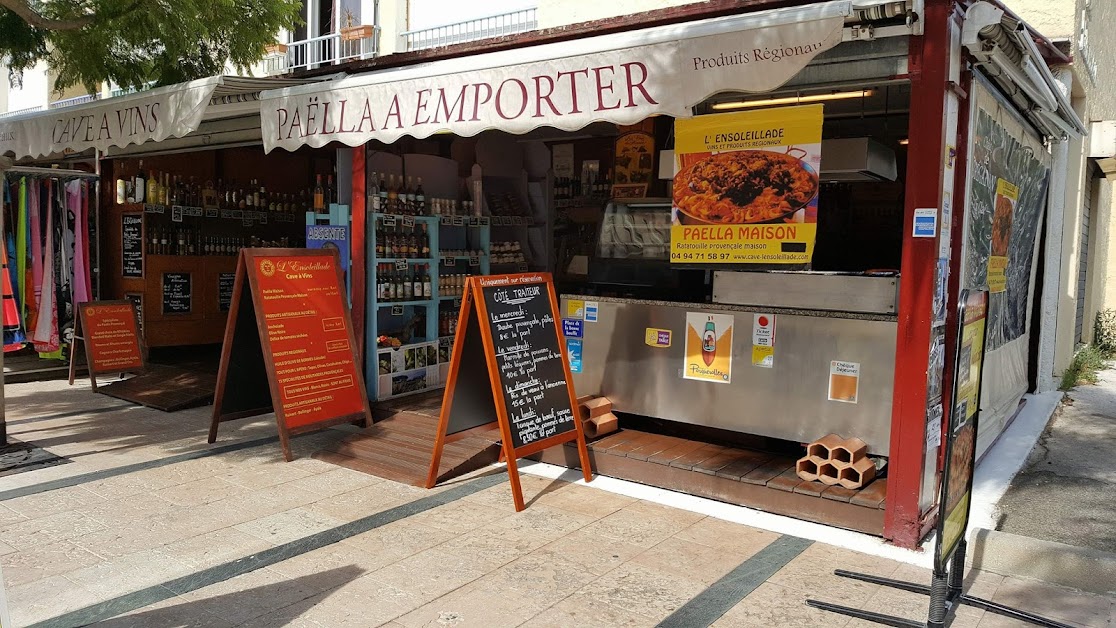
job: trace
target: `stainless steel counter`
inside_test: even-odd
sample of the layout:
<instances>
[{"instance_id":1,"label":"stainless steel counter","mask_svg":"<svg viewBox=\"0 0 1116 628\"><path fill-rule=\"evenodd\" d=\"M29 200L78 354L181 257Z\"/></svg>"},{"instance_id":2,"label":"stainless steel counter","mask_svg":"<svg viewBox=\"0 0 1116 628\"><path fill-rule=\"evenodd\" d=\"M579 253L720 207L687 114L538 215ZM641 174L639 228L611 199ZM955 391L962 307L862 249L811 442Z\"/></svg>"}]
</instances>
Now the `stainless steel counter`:
<instances>
[{"instance_id":1,"label":"stainless steel counter","mask_svg":"<svg viewBox=\"0 0 1116 628\"><path fill-rule=\"evenodd\" d=\"M568 295L562 296L562 313L566 316L570 299L596 303L596 322L583 322L582 371L573 375L577 395L608 395L618 411L802 442L833 432L863 439L873 454L886 455L889 447L897 322L895 315L870 312L844 312L763 306L679 303ZM684 379L687 312L733 315L731 382L722 383ZM859 364L859 384L856 404L828 400L832 360ZM758 314L775 315L775 345L772 368L752 365L753 325ZM647 329L670 330L670 347L656 347L646 344Z\"/></svg>"}]
</instances>

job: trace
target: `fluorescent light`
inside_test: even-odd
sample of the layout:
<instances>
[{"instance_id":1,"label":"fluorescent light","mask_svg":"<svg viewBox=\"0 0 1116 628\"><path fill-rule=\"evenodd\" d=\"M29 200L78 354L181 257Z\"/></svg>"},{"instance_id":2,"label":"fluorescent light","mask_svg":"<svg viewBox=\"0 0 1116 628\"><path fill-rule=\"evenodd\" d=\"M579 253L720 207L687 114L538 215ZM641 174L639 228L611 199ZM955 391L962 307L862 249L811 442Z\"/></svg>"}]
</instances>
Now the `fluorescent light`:
<instances>
[{"instance_id":1,"label":"fluorescent light","mask_svg":"<svg viewBox=\"0 0 1116 628\"><path fill-rule=\"evenodd\" d=\"M717 103L711 106L715 110L746 108L792 104L797 104L863 98L870 97L873 93L872 89L847 92L836 92L825 94L802 95L746 101L733 101Z\"/></svg>"}]
</instances>

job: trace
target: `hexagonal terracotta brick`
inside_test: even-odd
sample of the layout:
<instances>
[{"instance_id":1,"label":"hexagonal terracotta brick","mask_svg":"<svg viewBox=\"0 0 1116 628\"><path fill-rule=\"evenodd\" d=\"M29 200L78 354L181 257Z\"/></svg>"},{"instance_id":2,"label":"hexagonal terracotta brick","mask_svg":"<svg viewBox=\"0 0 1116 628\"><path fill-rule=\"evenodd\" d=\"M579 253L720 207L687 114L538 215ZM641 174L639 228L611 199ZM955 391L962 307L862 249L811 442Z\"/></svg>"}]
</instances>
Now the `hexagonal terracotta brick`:
<instances>
[{"instance_id":1,"label":"hexagonal terracotta brick","mask_svg":"<svg viewBox=\"0 0 1116 628\"><path fill-rule=\"evenodd\" d=\"M838 434L829 434L821 438L812 442L807 445L807 455L811 456L815 456L824 460L829 460L832 456L832 449L842 443L843 439Z\"/></svg>"},{"instance_id":2,"label":"hexagonal terracotta brick","mask_svg":"<svg viewBox=\"0 0 1116 628\"><path fill-rule=\"evenodd\" d=\"M854 438L843 439L841 443L831 448L831 460L846 465L850 465L865 456L867 448L866 444L863 440L853 437Z\"/></svg>"},{"instance_id":3,"label":"hexagonal terracotta brick","mask_svg":"<svg viewBox=\"0 0 1116 628\"><path fill-rule=\"evenodd\" d=\"M864 457L854 462L850 465L839 470L838 475L838 480L840 485L845 488L854 490L859 489L871 482L875 478L876 472L876 467L874 463L871 459Z\"/></svg>"}]
</instances>

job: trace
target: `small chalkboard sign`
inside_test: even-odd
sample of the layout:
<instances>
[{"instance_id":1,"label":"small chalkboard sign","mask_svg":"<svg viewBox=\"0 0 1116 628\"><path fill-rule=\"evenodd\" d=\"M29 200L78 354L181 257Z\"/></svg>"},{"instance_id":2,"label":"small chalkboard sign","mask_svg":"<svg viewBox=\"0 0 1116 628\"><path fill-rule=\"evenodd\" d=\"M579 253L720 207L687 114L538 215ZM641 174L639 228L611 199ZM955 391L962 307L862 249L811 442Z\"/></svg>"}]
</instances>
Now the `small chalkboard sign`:
<instances>
[{"instance_id":1,"label":"small chalkboard sign","mask_svg":"<svg viewBox=\"0 0 1116 628\"><path fill-rule=\"evenodd\" d=\"M585 480L590 482L592 474L563 340L558 324L558 306L551 277L548 273L525 273L512 275L474 276L467 278L434 450L426 484L428 488L436 484L442 450L447 436L496 421L501 431L504 456L507 461L515 507L518 512L525 508L515 460L551 447L576 440Z\"/></svg>"},{"instance_id":2,"label":"small chalkboard sign","mask_svg":"<svg viewBox=\"0 0 1116 628\"><path fill-rule=\"evenodd\" d=\"M230 309L233 297L233 290L236 276L235 273L220 273L218 277L218 303L219 311L227 313Z\"/></svg>"},{"instance_id":3,"label":"small chalkboard sign","mask_svg":"<svg viewBox=\"0 0 1116 628\"><path fill-rule=\"evenodd\" d=\"M144 258L143 215L138 213L126 213L122 215L122 276L128 278L142 278L144 274Z\"/></svg>"},{"instance_id":4,"label":"small chalkboard sign","mask_svg":"<svg viewBox=\"0 0 1116 628\"><path fill-rule=\"evenodd\" d=\"M192 310L192 275L188 272L165 272L162 276L162 314L189 314Z\"/></svg>"}]
</instances>

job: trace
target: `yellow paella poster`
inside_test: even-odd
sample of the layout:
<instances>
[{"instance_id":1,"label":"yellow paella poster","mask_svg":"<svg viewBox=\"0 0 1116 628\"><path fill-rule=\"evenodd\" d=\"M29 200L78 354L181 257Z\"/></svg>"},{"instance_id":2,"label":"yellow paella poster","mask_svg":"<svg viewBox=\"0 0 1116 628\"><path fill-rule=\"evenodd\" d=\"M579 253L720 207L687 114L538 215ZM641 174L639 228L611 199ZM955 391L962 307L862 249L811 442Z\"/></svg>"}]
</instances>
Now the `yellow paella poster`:
<instances>
[{"instance_id":1,"label":"yellow paella poster","mask_svg":"<svg viewBox=\"0 0 1116 628\"><path fill-rule=\"evenodd\" d=\"M1015 209L1019 196L1018 187L1003 178L997 179L995 204L992 222L991 249L988 264L987 280L989 291L995 293L1005 292L1007 285L1006 271L1009 259L1009 248Z\"/></svg>"},{"instance_id":2,"label":"yellow paella poster","mask_svg":"<svg viewBox=\"0 0 1116 628\"><path fill-rule=\"evenodd\" d=\"M673 223L671 233L671 263L728 264L805 265L811 261L816 236L823 111L821 104L699 116L675 121L675 177L673 183Z\"/></svg>"}]
</instances>

